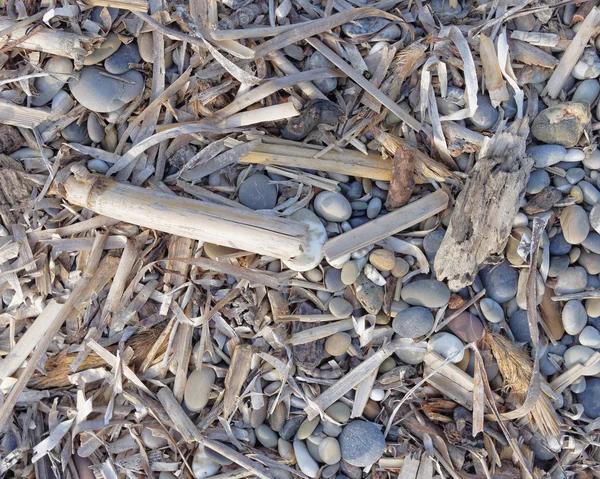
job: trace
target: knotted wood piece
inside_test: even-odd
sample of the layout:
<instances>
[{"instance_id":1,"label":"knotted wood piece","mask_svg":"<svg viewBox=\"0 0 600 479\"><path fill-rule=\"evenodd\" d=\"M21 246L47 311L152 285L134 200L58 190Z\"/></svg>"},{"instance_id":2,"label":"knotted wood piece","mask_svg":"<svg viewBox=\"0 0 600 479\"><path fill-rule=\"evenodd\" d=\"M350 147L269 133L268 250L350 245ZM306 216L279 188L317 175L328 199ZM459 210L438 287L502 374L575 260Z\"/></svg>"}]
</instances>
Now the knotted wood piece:
<instances>
[{"instance_id":1,"label":"knotted wood piece","mask_svg":"<svg viewBox=\"0 0 600 479\"><path fill-rule=\"evenodd\" d=\"M434 267L438 280L448 279L449 286L452 290L457 291L473 283L476 275L490 255L500 253L504 250L511 231L514 219L519 209L534 161L525 154L526 139L529 132L528 119L515 121L507 130L496 134L485 146L456 202L452 218L434 262Z\"/></svg>"}]
</instances>

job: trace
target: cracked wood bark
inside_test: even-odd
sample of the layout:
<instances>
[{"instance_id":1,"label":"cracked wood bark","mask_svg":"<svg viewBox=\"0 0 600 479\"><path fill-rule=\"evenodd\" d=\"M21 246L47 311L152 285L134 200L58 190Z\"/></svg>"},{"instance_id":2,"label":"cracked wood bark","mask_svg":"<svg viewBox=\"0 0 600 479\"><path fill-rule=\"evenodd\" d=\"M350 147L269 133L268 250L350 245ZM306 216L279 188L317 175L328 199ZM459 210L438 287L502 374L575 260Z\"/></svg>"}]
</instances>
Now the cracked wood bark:
<instances>
[{"instance_id":1,"label":"cracked wood bark","mask_svg":"<svg viewBox=\"0 0 600 479\"><path fill-rule=\"evenodd\" d=\"M448 283L451 289L456 291L472 283L477 273L490 255L500 253L504 250L523 196L533 163L532 159L525 154L526 139L529 132L528 119L516 121L506 130L495 135L485 147L463 189L457 199L450 223L434 262L434 267L438 280L448 279Z\"/></svg>"}]
</instances>

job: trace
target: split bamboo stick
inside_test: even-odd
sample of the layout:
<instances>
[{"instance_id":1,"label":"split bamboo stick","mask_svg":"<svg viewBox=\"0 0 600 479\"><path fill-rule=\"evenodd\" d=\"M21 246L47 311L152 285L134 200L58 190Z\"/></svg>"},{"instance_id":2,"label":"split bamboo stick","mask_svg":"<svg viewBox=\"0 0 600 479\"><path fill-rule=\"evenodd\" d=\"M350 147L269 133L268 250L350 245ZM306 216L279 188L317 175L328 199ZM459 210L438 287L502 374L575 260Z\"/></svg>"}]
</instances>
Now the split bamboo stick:
<instances>
[{"instance_id":1,"label":"split bamboo stick","mask_svg":"<svg viewBox=\"0 0 600 479\"><path fill-rule=\"evenodd\" d=\"M62 186L66 199L74 204L87 208L96 213L130 223L185 237L284 259L291 259L301 254L309 246L308 227L298 222L221 205L203 202L188 198L176 197L159 192L116 182L108 178L91 174L81 167L75 167L76 175L68 178Z\"/></svg>"},{"instance_id":2,"label":"split bamboo stick","mask_svg":"<svg viewBox=\"0 0 600 479\"><path fill-rule=\"evenodd\" d=\"M49 119L50 113L39 109L20 106L4 100L0 100L0 123L30 129ZM2 24L0 20L0 27Z\"/></svg>"}]
</instances>

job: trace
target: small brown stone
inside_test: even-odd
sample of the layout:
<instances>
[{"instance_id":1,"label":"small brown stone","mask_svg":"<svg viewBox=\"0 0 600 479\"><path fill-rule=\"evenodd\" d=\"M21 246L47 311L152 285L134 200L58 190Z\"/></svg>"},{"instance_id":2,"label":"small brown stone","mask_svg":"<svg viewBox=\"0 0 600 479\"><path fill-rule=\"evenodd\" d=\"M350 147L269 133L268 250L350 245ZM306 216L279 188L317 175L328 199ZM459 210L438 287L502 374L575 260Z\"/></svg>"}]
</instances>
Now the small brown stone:
<instances>
[{"instance_id":1,"label":"small brown stone","mask_svg":"<svg viewBox=\"0 0 600 479\"><path fill-rule=\"evenodd\" d=\"M480 320L473 315L467 312L463 312L448 324L448 328L458 337L465 342L471 342L478 341L482 338L484 330Z\"/></svg>"},{"instance_id":2,"label":"small brown stone","mask_svg":"<svg viewBox=\"0 0 600 479\"><path fill-rule=\"evenodd\" d=\"M378 416L381 411L381 406L377 402L370 399L367 402L363 411L363 416L368 419L372 421Z\"/></svg>"},{"instance_id":3,"label":"small brown stone","mask_svg":"<svg viewBox=\"0 0 600 479\"><path fill-rule=\"evenodd\" d=\"M342 332L331 335L325 343L325 349L327 353L333 356L339 356L345 353L350 345L351 341L351 338L349 334Z\"/></svg>"},{"instance_id":4,"label":"small brown stone","mask_svg":"<svg viewBox=\"0 0 600 479\"><path fill-rule=\"evenodd\" d=\"M391 271L393 276L397 278L401 278L405 276L408 272L410 268L409 264L402 258L396 258L395 261L395 265Z\"/></svg>"},{"instance_id":5,"label":"small brown stone","mask_svg":"<svg viewBox=\"0 0 600 479\"><path fill-rule=\"evenodd\" d=\"M380 271L392 271L396 264L394 252L388 250L382 249L378 249L371 252L369 258L369 262L376 268Z\"/></svg>"}]
</instances>

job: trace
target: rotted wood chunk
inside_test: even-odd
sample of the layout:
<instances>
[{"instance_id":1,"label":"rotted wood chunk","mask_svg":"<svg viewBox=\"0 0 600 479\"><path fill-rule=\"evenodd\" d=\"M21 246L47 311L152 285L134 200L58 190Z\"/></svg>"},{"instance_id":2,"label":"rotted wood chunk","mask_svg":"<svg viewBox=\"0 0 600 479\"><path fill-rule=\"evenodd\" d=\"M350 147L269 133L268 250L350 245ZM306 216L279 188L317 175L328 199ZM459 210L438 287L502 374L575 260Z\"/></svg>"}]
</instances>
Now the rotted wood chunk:
<instances>
[{"instance_id":1,"label":"rotted wood chunk","mask_svg":"<svg viewBox=\"0 0 600 479\"><path fill-rule=\"evenodd\" d=\"M455 291L472 284L477 273L490 255L501 253L505 248L516 215L527 184L533 163L533 159L525 154L526 139L529 132L528 119L516 121L506 130L494 135L483 152L457 199L450 223L434 262L434 267L438 280L448 279L449 287Z\"/></svg>"},{"instance_id":2,"label":"rotted wood chunk","mask_svg":"<svg viewBox=\"0 0 600 479\"><path fill-rule=\"evenodd\" d=\"M27 174L21 164L17 161L5 155L0 155L0 218L6 227L18 221L22 212L29 204L33 183L27 178Z\"/></svg>"},{"instance_id":3,"label":"rotted wood chunk","mask_svg":"<svg viewBox=\"0 0 600 479\"><path fill-rule=\"evenodd\" d=\"M344 111L336 104L328 100L322 99L316 99L307 103L300 115L290 120L282 133L283 137L289 140L298 141L302 140L320 124L331 125L335 125L344 119Z\"/></svg>"},{"instance_id":4,"label":"rotted wood chunk","mask_svg":"<svg viewBox=\"0 0 600 479\"><path fill-rule=\"evenodd\" d=\"M311 372L319 365L323 358L324 354L324 349L325 339L320 339L306 344L294 345L293 350L294 361L298 368L305 372ZM312 323L296 321L293 325L292 330L292 334L323 325L319 322ZM319 314L321 311L305 302L300 305L299 310L299 314L304 315Z\"/></svg>"},{"instance_id":5,"label":"rotted wood chunk","mask_svg":"<svg viewBox=\"0 0 600 479\"><path fill-rule=\"evenodd\" d=\"M12 153L20 148L24 144L24 139L20 133L17 128L9 125L0 125L0 154L8 154Z\"/></svg>"},{"instance_id":6,"label":"rotted wood chunk","mask_svg":"<svg viewBox=\"0 0 600 479\"><path fill-rule=\"evenodd\" d=\"M387 210L394 210L408 203L415 185L413 167L414 169L414 153L401 145L397 148L392 161L392 176L385 205Z\"/></svg>"}]
</instances>

